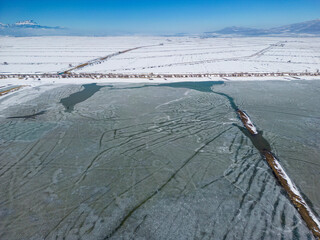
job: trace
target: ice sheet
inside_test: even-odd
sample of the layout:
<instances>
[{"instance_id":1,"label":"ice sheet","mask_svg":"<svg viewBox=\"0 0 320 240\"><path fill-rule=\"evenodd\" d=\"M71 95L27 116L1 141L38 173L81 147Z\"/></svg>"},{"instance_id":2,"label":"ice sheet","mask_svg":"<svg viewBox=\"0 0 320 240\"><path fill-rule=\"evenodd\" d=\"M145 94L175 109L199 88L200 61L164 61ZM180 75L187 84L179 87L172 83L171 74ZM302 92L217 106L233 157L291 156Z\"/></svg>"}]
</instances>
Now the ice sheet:
<instances>
[{"instance_id":1,"label":"ice sheet","mask_svg":"<svg viewBox=\"0 0 320 240\"><path fill-rule=\"evenodd\" d=\"M40 86L16 93L4 100L21 103L0 110L1 131L0 212L1 216L0 233L2 239L54 239L91 239L118 238L177 239L212 238L217 239L314 239L257 150L236 125L241 123L226 97L209 91L208 83L198 85L194 89L195 84L168 84L157 86L146 86L142 83L105 86L85 101L75 104L73 112L66 112L60 100L82 90L81 85ZM229 94L242 109L246 110L257 127L264 132L264 137L268 139L290 177L313 204L315 212L319 213L319 194L316 182L319 170L317 163L319 152L317 142L319 105L314 101L301 101L307 91L311 99L317 99L318 81L295 82L234 82L213 85L214 90ZM43 110L47 112L32 119L6 119L11 116L27 115ZM275 94L269 103L274 108L262 107L266 100L262 92L267 90ZM294 119L282 123L281 112L289 112L301 121ZM295 96L285 103L280 90ZM297 160L292 160L293 155L297 155ZM305 106L311 107L301 112Z\"/></svg>"}]
</instances>

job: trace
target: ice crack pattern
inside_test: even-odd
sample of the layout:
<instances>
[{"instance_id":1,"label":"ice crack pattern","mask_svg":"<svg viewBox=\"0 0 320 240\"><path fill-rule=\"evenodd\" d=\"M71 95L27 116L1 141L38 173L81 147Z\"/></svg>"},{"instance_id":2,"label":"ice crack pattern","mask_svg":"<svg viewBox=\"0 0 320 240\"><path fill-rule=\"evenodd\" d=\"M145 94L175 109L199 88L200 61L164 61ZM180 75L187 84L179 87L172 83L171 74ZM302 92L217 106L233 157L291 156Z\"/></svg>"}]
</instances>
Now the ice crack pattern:
<instances>
[{"instance_id":1,"label":"ice crack pattern","mask_svg":"<svg viewBox=\"0 0 320 240\"><path fill-rule=\"evenodd\" d=\"M29 100L1 111L0 176L1 180L0 209L0 239L210 239L314 239L313 235L261 156L262 149L273 151L292 180L304 194L304 199L317 218L320 207L317 178L319 171L318 158L320 154L315 135L319 134L318 105L308 101L301 101L302 96L307 90L311 99L317 96L318 82L291 82L259 83L253 94L248 93L253 83L230 83L216 82L161 84L96 85L99 90L73 105L73 111L66 111L60 101L86 89L78 85L67 85L50 89ZM242 125L235 109L244 109L248 120L257 125L257 134L251 134ZM280 89L294 96L294 108L276 92ZM25 91L9 96L13 99L23 98ZM280 96L271 98L266 92ZM289 115L291 121L284 121Z\"/></svg>"}]
</instances>

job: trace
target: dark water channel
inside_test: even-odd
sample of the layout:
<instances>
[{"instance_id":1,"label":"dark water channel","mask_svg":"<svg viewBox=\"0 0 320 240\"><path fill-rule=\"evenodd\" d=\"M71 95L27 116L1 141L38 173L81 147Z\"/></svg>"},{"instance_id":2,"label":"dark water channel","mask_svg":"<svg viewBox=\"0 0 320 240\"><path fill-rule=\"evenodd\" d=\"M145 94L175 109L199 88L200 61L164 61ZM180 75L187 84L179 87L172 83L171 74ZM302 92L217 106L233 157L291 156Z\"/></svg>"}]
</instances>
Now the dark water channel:
<instances>
[{"instance_id":1,"label":"dark water channel","mask_svg":"<svg viewBox=\"0 0 320 240\"><path fill-rule=\"evenodd\" d=\"M225 83L222 81L213 82L215 81L209 81L211 82L183 82L179 83L161 84L158 86L164 86L176 88L186 88L204 92L212 93L220 95L224 97L229 101L230 105L235 112L239 110L239 109L235 102L233 98L228 95L224 93L213 91L213 87L216 85L221 85ZM265 151L263 150L271 151L271 148L269 142L262 136L263 132L258 130L258 134L254 135L253 135L245 128L234 124L234 126L238 127L241 132L250 139L252 143L259 152Z\"/></svg>"},{"instance_id":2,"label":"dark water channel","mask_svg":"<svg viewBox=\"0 0 320 240\"><path fill-rule=\"evenodd\" d=\"M60 100L60 104L61 102L65 108L66 113L67 112L71 112L75 109L74 108L75 105L84 101L91 97L102 88L106 86L99 86L95 83L91 83L93 84L85 84L81 86L84 88L84 89L78 92L74 93L67 97Z\"/></svg>"},{"instance_id":3,"label":"dark water channel","mask_svg":"<svg viewBox=\"0 0 320 240\"><path fill-rule=\"evenodd\" d=\"M22 119L22 118L26 120L27 119L35 119L36 116L42 115L46 113L46 111L42 111L32 114L28 115L16 116L9 117L6 119Z\"/></svg>"},{"instance_id":4,"label":"dark water channel","mask_svg":"<svg viewBox=\"0 0 320 240\"><path fill-rule=\"evenodd\" d=\"M232 97L224 93L214 91L213 88L216 85L222 85L225 83L222 81L208 81L204 82L178 82L165 84L153 85L147 85L136 87L130 87L129 89L137 88L152 87L164 87L179 88L183 88L190 89L206 93L212 93L225 97L229 102L232 109L236 112L240 109L239 108ZM263 131L258 131L258 134L254 135L253 135L245 128L234 124L234 126L238 127L241 132L250 139L255 148L260 152L265 151L263 150L271 151L271 148L269 143L263 136Z\"/></svg>"}]
</instances>

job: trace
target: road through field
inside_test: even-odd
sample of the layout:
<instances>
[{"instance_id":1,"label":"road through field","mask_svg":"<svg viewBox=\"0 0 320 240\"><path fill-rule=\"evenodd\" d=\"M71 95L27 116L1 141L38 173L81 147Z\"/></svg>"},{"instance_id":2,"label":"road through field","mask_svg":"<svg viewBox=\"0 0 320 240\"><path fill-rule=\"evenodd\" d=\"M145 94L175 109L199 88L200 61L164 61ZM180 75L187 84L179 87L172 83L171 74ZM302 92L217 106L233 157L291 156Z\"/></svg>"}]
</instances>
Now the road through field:
<instances>
[{"instance_id":1,"label":"road through field","mask_svg":"<svg viewBox=\"0 0 320 240\"><path fill-rule=\"evenodd\" d=\"M120 69L126 71L127 71L139 69L143 70L147 69L158 68L168 67L179 66L190 65L201 64L217 62L226 61L233 61L246 60L246 61L251 58L255 57L259 58L260 57L270 50L275 48L276 47L283 47L286 41L279 41L264 48L252 54L248 55L233 57L213 58L201 60L196 60L181 62L171 63L167 63L159 65L153 65L140 67L126 68Z\"/></svg>"},{"instance_id":2,"label":"road through field","mask_svg":"<svg viewBox=\"0 0 320 240\"><path fill-rule=\"evenodd\" d=\"M97 58L84 63L83 63L59 73L60 74L67 74L74 70L80 69L90 65L99 64L111 58L112 57L117 56L121 54L122 54L135 50L148 47L159 46L164 45L162 44L158 44L154 45L142 46L128 49L121 51L116 52L103 57Z\"/></svg>"}]
</instances>

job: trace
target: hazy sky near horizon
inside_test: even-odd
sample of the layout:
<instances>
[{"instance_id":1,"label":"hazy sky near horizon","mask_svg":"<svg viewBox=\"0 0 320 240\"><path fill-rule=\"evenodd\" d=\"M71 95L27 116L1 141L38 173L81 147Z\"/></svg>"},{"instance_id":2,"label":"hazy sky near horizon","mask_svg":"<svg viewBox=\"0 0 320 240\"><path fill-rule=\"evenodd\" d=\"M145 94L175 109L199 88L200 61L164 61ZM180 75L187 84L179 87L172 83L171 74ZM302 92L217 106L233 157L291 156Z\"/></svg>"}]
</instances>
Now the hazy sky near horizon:
<instances>
[{"instance_id":1,"label":"hazy sky near horizon","mask_svg":"<svg viewBox=\"0 0 320 240\"><path fill-rule=\"evenodd\" d=\"M31 19L42 25L53 26L61 26L73 29L88 31L121 32L136 33L177 33L181 32L196 33L214 30L229 26L258 27L271 27L320 18L320 0L210 0L164 0L160 1L144 0L0 0L0 22L7 23Z\"/></svg>"}]
</instances>

